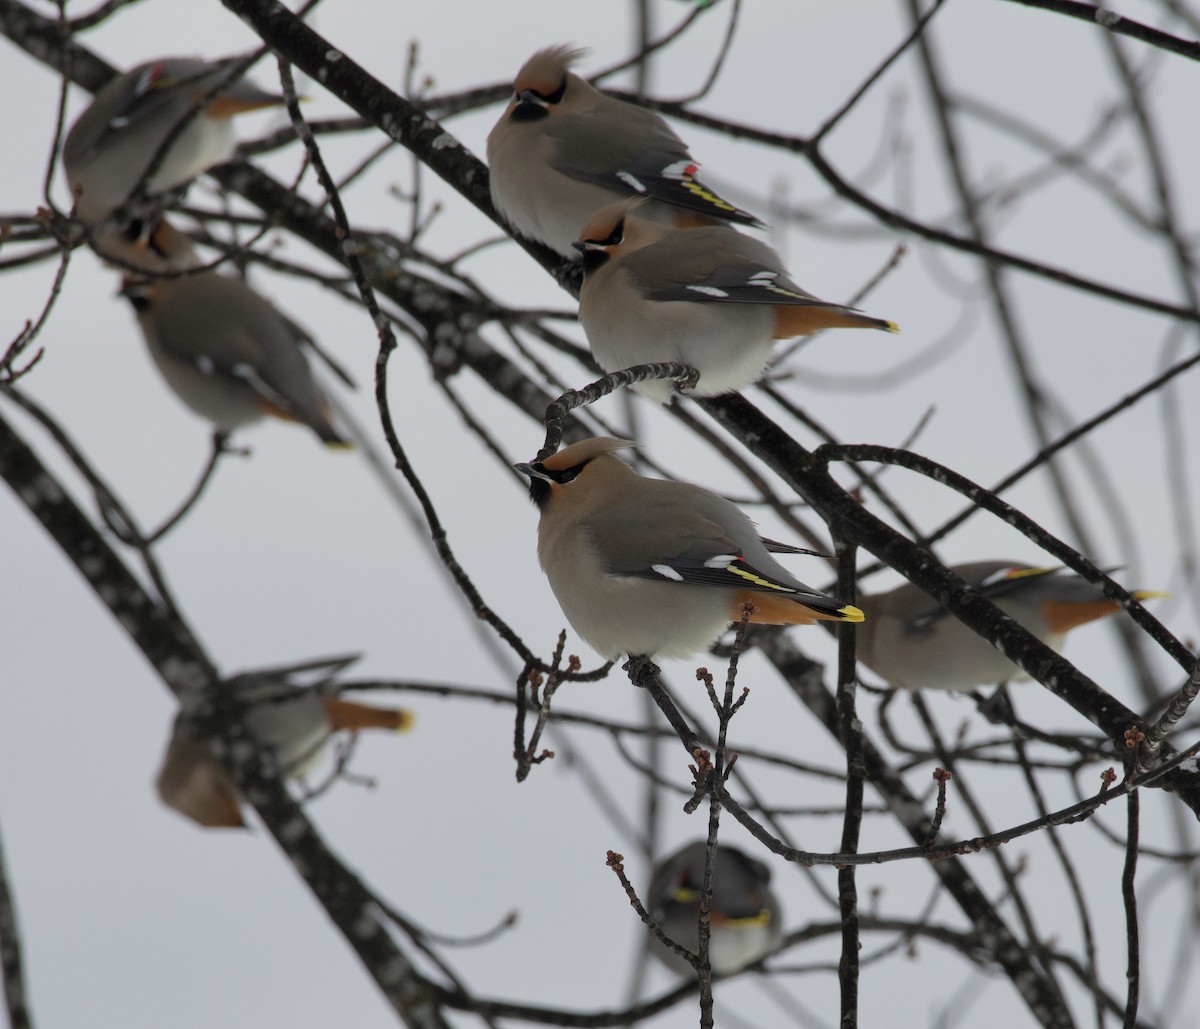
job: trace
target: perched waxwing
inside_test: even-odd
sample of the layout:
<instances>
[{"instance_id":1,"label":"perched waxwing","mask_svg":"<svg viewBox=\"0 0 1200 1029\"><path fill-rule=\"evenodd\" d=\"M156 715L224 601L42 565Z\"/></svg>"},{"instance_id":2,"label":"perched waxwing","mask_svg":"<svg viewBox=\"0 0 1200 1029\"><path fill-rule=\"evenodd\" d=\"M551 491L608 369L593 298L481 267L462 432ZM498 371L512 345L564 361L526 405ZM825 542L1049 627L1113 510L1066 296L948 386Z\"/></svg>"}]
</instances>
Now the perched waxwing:
<instances>
[{"instance_id":1,"label":"perched waxwing","mask_svg":"<svg viewBox=\"0 0 1200 1029\"><path fill-rule=\"evenodd\" d=\"M308 425L327 446L351 446L333 427L328 402L315 380L304 349L313 344L308 334L244 282L210 270L175 278L126 277L121 293L132 303L153 361L170 387L188 407L225 433L269 414ZM153 235L167 266L188 268L190 241L168 226L164 237L163 221Z\"/></svg>"},{"instance_id":2,"label":"perched waxwing","mask_svg":"<svg viewBox=\"0 0 1200 1029\"><path fill-rule=\"evenodd\" d=\"M608 372L644 363L673 361L691 365L700 372L696 395L709 396L737 390L757 380L765 370L774 341L837 327L872 328L898 332L895 323L867 316L847 307L822 301L800 288L789 277L777 253L767 245L728 226L676 229L644 219L642 201L626 199L607 206L590 217L575 245L583 254L584 278L580 295L579 317L596 360ZM674 386L665 380L634 383L634 388L656 402L666 403Z\"/></svg>"},{"instance_id":3,"label":"perched waxwing","mask_svg":"<svg viewBox=\"0 0 1200 1029\"><path fill-rule=\"evenodd\" d=\"M857 657L892 687L915 689L969 690L978 686L1028 677L999 651L916 586L908 582L886 593L862 596L858 601L867 618L856 634ZM1010 561L994 560L947 566L953 572L1044 643L1059 652L1067 631L1118 611L1118 604L1104 596L1101 588L1059 567L1034 567ZM1148 590L1131 594L1139 600L1166 595Z\"/></svg>"},{"instance_id":4,"label":"perched waxwing","mask_svg":"<svg viewBox=\"0 0 1200 1029\"><path fill-rule=\"evenodd\" d=\"M123 205L135 191L155 195L183 185L207 169L234 156L235 142L231 120L236 114L283 103L283 97L266 92L246 81L227 82L231 62L211 62L181 58L167 58L145 63L108 81L70 127L63 149L63 161L69 184L77 200L76 215L87 222L99 222ZM184 120L203 105L203 110L189 120L168 145L167 152L147 182L142 182L160 150Z\"/></svg>"},{"instance_id":5,"label":"perched waxwing","mask_svg":"<svg viewBox=\"0 0 1200 1029\"><path fill-rule=\"evenodd\" d=\"M749 621L766 624L805 624L819 620L861 622L862 612L803 584L774 559L749 518L727 499L693 484L644 478L612 452L635 445L629 441L599 437L583 440L538 463L515 465L530 481L530 496L540 510L538 557L557 599L573 629L601 655L611 660L623 654L682 658L709 646L732 621L740 620L746 601L755 607ZM776 552L806 553L799 549L771 543Z\"/></svg>"},{"instance_id":6,"label":"perched waxwing","mask_svg":"<svg viewBox=\"0 0 1200 1029\"><path fill-rule=\"evenodd\" d=\"M782 937L782 914L779 901L769 887L771 873L767 866L735 847L718 844L715 850L710 920L709 963L714 973L731 974L757 962L777 947ZM698 919L706 860L706 842L699 839L660 861L654 871L645 906L668 938L696 955L699 943ZM685 959L651 937L651 952L676 974L694 977L696 971Z\"/></svg>"},{"instance_id":7,"label":"perched waxwing","mask_svg":"<svg viewBox=\"0 0 1200 1029\"><path fill-rule=\"evenodd\" d=\"M330 736L336 732L375 728L407 731L414 721L411 711L379 708L331 697L325 689L332 677L314 685L299 685L289 669L244 674L230 679L227 684L247 706L244 725L261 746L273 749L281 775L298 779L315 764ZM238 792L189 715L182 712L175 717L172 733L156 782L157 793L165 804L204 827L242 827L243 823ZM330 667L336 672L353 658L300 666L300 670Z\"/></svg>"},{"instance_id":8,"label":"perched waxwing","mask_svg":"<svg viewBox=\"0 0 1200 1029\"><path fill-rule=\"evenodd\" d=\"M568 258L576 255L571 246L591 213L617 199L633 196L650 197L643 216L683 227L731 221L752 225L762 224L755 217L718 196L696 178L698 166L684 144L659 115L647 109L606 96L569 69L585 51L561 45L539 50L525 63L514 80L514 97L487 139L491 197L498 211L522 236L543 242Z\"/></svg>"}]
</instances>

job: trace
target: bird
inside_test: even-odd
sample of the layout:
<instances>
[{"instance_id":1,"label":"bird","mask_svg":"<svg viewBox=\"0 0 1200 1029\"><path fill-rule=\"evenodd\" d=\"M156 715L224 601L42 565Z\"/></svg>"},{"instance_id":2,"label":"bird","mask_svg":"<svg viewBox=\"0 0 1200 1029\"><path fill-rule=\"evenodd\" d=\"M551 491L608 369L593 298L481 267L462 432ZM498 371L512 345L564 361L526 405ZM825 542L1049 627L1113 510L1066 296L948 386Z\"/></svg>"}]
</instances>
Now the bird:
<instances>
[{"instance_id":1,"label":"bird","mask_svg":"<svg viewBox=\"0 0 1200 1029\"><path fill-rule=\"evenodd\" d=\"M352 445L333 426L328 400L315 380L304 347L314 346L309 334L243 281L208 270L171 278L126 275L120 294L132 304L151 357L167 384L189 408L212 423L218 432L226 433L268 414L307 425L327 446L347 448ZM191 267L190 241L163 221L152 235L166 268Z\"/></svg>"},{"instance_id":2,"label":"bird","mask_svg":"<svg viewBox=\"0 0 1200 1029\"><path fill-rule=\"evenodd\" d=\"M719 196L695 177L698 166L683 142L656 112L605 95L569 69L587 51L559 44L535 52L515 75L513 98L487 138L491 198L498 212L521 235L544 243L565 257L576 258L572 245L589 216L604 205L626 196L649 197L645 216L683 227L731 221L749 225L762 225L756 217Z\"/></svg>"},{"instance_id":3,"label":"bird","mask_svg":"<svg viewBox=\"0 0 1200 1029\"><path fill-rule=\"evenodd\" d=\"M857 659L895 688L967 691L977 686L1029 678L995 646L974 632L918 587L908 582L887 592L861 596L857 601L867 620L856 632ZM1055 651L1060 651L1069 630L1119 611L1118 603L1104 596L1102 589L1078 575L1064 573L1062 566L1038 567L1007 560L986 560L948 566L950 570ZM1138 601L1166 595L1156 591L1138 591L1131 593Z\"/></svg>"},{"instance_id":4,"label":"bird","mask_svg":"<svg viewBox=\"0 0 1200 1029\"><path fill-rule=\"evenodd\" d=\"M228 686L246 706L245 727L261 746L273 749L281 776L299 778L314 765L331 734L374 727L406 732L413 725L413 714L407 710L379 708L330 696L321 685L299 685L282 669L261 673L247 673L229 680ZM176 715L163 761L156 779L156 789L163 803L206 828L236 828L244 826L238 792L191 715L182 711ZM339 669L354 659L337 659L333 664ZM321 667L329 662L300 667Z\"/></svg>"},{"instance_id":5,"label":"bird","mask_svg":"<svg viewBox=\"0 0 1200 1029\"><path fill-rule=\"evenodd\" d=\"M595 359L608 373L642 363L675 361L695 367L700 374L694 395L709 396L738 390L757 380L765 370L774 341L830 328L872 328L898 332L894 322L863 315L852 308L820 300L797 285L788 275L778 254L770 246L727 225L677 229L644 219L642 201L625 199L602 208L587 222L574 246L583 254L583 279L578 315ZM632 387L660 405L670 399L672 384L662 379L634 383Z\"/></svg>"},{"instance_id":6,"label":"bird","mask_svg":"<svg viewBox=\"0 0 1200 1029\"><path fill-rule=\"evenodd\" d=\"M809 587L789 573L769 552L813 553L761 539L753 523L733 502L694 484L643 478L613 452L636 445L627 440L596 436L576 443L544 460L514 466L530 480L529 495L540 511L537 556L564 614L579 636L607 660L623 654L682 658L709 646L731 622L740 620L745 602L753 605L750 622L765 624L806 624L819 620L860 622L862 611Z\"/></svg>"},{"instance_id":7,"label":"bird","mask_svg":"<svg viewBox=\"0 0 1200 1029\"><path fill-rule=\"evenodd\" d=\"M228 60L215 62L173 57L149 61L111 79L72 124L63 146L63 165L76 203L75 214L90 224L103 221L139 190L153 196L184 185L209 168L230 159L236 147L231 120L236 114L284 103L284 97L262 90L249 81L228 81L237 74ZM177 132L156 170L143 182L159 150Z\"/></svg>"},{"instance_id":8,"label":"bird","mask_svg":"<svg viewBox=\"0 0 1200 1029\"><path fill-rule=\"evenodd\" d=\"M710 914L709 965L713 972L726 975L738 972L776 950L782 938L782 914L779 900L769 887L771 872L766 865L733 846L718 844L715 850ZM655 867L648 895L647 910L670 939L697 955L699 944L698 919L707 851L706 841L696 840L660 861ZM695 976L695 969L682 957L651 936L651 953L670 969L681 976Z\"/></svg>"}]
</instances>

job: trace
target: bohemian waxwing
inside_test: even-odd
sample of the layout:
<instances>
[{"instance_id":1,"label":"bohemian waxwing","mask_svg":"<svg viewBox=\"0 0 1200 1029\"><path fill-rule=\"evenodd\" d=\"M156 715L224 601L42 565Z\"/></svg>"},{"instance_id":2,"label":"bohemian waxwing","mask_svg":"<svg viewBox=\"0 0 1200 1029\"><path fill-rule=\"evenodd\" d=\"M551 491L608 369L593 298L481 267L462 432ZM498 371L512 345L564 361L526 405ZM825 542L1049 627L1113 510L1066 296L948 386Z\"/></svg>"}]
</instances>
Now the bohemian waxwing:
<instances>
[{"instance_id":1,"label":"bohemian waxwing","mask_svg":"<svg viewBox=\"0 0 1200 1029\"><path fill-rule=\"evenodd\" d=\"M327 695L320 686L299 686L286 675L252 673L231 679L228 684L246 705L245 728L263 746L273 749L281 775L297 779L315 764L330 736L335 732L377 728L405 731L412 727L413 717L409 710L376 708ZM172 733L156 782L157 793L165 804L204 827L242 827L239 794L191 718L181 711L175 718Z\"/></svg>"},{"instance_id":2,"label":"bohemian waxwing","mask_svg":"<svg viewBox=\"0 0 1200 1029\"><path fill-rule=\"evenodd\" d=\"M68 182L77 200L76 215L86 222L99 222L119 208L138 190L154 196L189 182L203 171L232 157L236 146L231 121L233 115L283 103L283 99L244 81L222 84L230 73L229 62L209 62L177 57L148 62L110 80L74 122L63 145L63 160ZM167 153L147 183L142 182L157 153L179 124L203 103L203 112L191 118L170 144Z\"/></svg>"},{"instance_id":3,"label":"bohemian waxwing","mask_svg":"<svg viewBox=\"0 0 1200 1029\"><path fill-rule=\"evenodd\" d=\"M515 96L487 138L491 198L499 213L524 237L543 242L566 257L576 257L572 245L590 214L617 199L633 196L651 197L642 216L682 227L732 221L752 225L762 224L754 216L719 197L694 177L698 167L683 143L660 116L644 108L606 96L568 69L585 51L560 45L538 51L525 64L514 79Z\"/></svg>"},{"instance_id":4,"label":"bohemian waxwing","mask_svg":"<svg viewBox=\"0 0 1200 1029\"><path fill-rule=\"evenodd\" d=\"M308 334L244 282L209 270L177 278L126 277L121 293L132 303L153 361L170 387L188 407L226 433L269 414L308 425L328 446L351 446L334 428L326 398L314 378L304 348L312 343ZM161 251L167 265L190 267L182 242L172 242ZM162 240L164 221L151 239ZM169 229L171 241L187 238Z\"/></svg>"},{"instance_id":5,"label":"bohemian waxwing","mask_svg":"<svg viewBox=\"0 0 1200 1029\"><path fill-rule=\"evenodd\" d=\"M906 583L888 592L860 597L858 602L867 617L856 636L857 657L892 687L915 689L970 690L976 686L1029 678L993 645L975 633L915 585ZM1060 651L1068 630L1118 611L1118 604L1105 597L1100 587L1058 567L1034 567L1009 561L991 560L947 567L1053 650ZM1165 594L1140 590L1131 595L1140 600Z\"/></svg>"},{"instance_id":6,"label":"bohemian waxwing","mask_svg":"<svg viewBox=\"0 0 1200 1029\"><path fill-rule=\"evenodd\" d=\"M684 657L709 646L732 621L740 620L745 601L755 605L750 621L765 624L806 624L818 620L861 622L863 613L800 582L772 557L750 519L728 500L693 484L644 478L611 452L635 445L627 440L599 437L581 441L538 463L515 465L530 481L530 496L539 508L538 557L560 606L574 630L602 656L614 660L619 654ZM797 550L771 543L779 551Z\"/></svg>"},{"instance_id":7,"label":"bohemian waxwing","mask_svg":"<svg viewBox=\"0 0 1200 1029\"><path fill-rule=\"evenodd\" d=\"M735 847L718 844L715 851L710 922L709 963L713 973L732 974L758 961L777 947L782 937L782 914L779 901L769 887L771 873L767 866ZM699 950L698 918L706 860L706 842L698 839L665 858L655 868L647 899L648 911L668 937L694 954ZM695 976L692 965L651 936L651 952L677 975Z\"/></svg>"},{"instance_id":8,"label":"bohemian waxwing","mask_svg":"<svg viewBox=\"0 0 1200 1029\"><path fill-rule=\"evenodd\" d=\"M797 286L789 277L777 253L767 245L728 226L676 229L645 220L642 201L625 199L594 213L575 245L583 254L584 278L580 294L579 317L597 362L609 372L644 363L673 361L691 365L701 373L695 395L708 396L737 390L757 380L764 372L774 341L836 327L874 328L897 332L895 323L862 315L853 309L820 300ZM658 380L635 383L633 388L660 404L669 400L673 384Z\"/></svg>"}]
</instances>

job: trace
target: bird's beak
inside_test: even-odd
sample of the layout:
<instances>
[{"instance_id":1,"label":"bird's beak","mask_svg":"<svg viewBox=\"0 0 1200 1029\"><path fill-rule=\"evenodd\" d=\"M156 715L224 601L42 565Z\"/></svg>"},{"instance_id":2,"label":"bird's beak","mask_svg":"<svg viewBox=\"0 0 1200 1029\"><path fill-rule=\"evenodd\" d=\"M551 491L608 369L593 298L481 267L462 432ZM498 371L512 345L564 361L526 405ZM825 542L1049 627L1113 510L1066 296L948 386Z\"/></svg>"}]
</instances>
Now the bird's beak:
<instances>
[{"instance_id":1,"label":"bird's beak","mask_svg":"<svg viewBox=\"0 0 1200 1029\"><path fill-rule=\"evenodd\" d=\"M543 471L539 470L538 466L528 463L518 463L513 465L516 470L532 480L536 479L548 482L555 481Z\"/></svg>"}]
</instances>

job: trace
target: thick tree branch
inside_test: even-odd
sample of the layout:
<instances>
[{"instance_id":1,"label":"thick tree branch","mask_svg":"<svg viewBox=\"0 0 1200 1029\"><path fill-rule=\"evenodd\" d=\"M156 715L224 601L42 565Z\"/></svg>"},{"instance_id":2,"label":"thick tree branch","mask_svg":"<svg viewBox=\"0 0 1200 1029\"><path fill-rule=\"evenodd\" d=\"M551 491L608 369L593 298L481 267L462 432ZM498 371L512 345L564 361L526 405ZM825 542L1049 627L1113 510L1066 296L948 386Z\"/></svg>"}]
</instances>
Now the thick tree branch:
<instances>
[{"instance_id":1,"label":"thick tree branch","mask_svg":"<svg viewBox=\"0 0 1200 1029\"><path fill-rule=\"evenodd\" d=\"M1092 24L1109 32L1129 37L1166 51L1194 60L1200 60L1200 44L1193 40L1184 40L1123 16L1108 7L1071 0L1004 0L1010 3L1017 3L1027 7L1036 8Z\"/></svg>"},{"instance_id":2,"label":"thick tree branch","mask_svg":"<svg viewBox=\"0 0 1200 1029\"><path fill-rule=\"evenodd\" d=\"M222 760L242 795L255 808L276 841L407 1026L438 1029L446 1025L430 986L395 942L371 895L330 851L280 781L269 755L258 748L241 723L239 704L223 689L222 678L188 626L178 617L172 617L150 597L62 487L11 426L0 415L0 476L58 545L171 690L204 728L213 730L222 745Z\"/></svg>"},{"instance_id":3,"label":"thick tree branch","mask_svg":"<svg viewBox=\"0 0 1200 1029\"><path fill-rule=\"evenodd\" d=\"M783 479L825 519L834 534L871 552L950 610L962 622L993 643L1024 670L1108 734L1126 762L1132 755L1124 751L1127 730L1147 731L1142 719L1010 618L1000 612L932 558L927 550L908 540L864 508L832 478L826 466L744 398L732 396L697 401ZM1200 816L1200 774L1180 769L1159 782L1160 787L1176 792L1192 811Z\"/></svg>"},{"instance_id":4,"label":"thick tree branch","mask_svg":"<svg viewBox=\"0 0 1200 1029\"><path fill-rule=\"evenodd\" d=\"M33 1023L30 1011L22 957L22 945L14 895L4 857L3 845L0 841L0 974L9 1029L32 1029Z\"/></svg>"}]
</instances>

